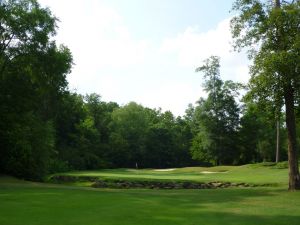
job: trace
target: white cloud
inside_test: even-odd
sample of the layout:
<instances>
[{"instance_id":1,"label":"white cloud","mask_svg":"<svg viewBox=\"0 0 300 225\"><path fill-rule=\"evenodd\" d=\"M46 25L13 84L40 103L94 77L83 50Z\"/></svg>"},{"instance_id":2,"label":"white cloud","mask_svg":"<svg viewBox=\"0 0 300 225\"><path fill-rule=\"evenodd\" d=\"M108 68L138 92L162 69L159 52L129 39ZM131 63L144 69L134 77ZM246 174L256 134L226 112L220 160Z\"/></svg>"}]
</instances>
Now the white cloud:
<instances>
[{"instance_id":1,"label":"white cloud","mask_svg":"<svg viewBox=\"0 0 300 225\"><path fill-rule=\"evenodd\" d=\"M159 86L150 88L146 91L141 94L143 95L138 96L136 100L138 103L142 103L147 102L147 106L153 108L157 108L161 107L164 111L168 110L172 111L176 115L183 115L185 110L190 102L194 103L198 100L199 96L203 96L206 94L200 89L200 85L190 85L188 81L186 83L175 81L171 81Z\"/></svg>"},{"instance_id":2,"label":"white cloud","mask_svg":"<svg viewBox=\"0 0 300 225\"><path fill-rule=\"evenodd\" d=\"M217 27L206 32L200 32L198 27L188 27L184 32L179 34L174 38L165 38L161 47L160 52L164 54L177 54L177 62L180 66L194 69L199 66L200 66L203 60L213 55L220 56L221 58L221 71L223 79L230 79L242 82L247 82L248 78L248 68L247 64L249 63L245 53L238 53L234 52L231 44L230 19L225 19L219 23Z\"/></svg>"},{"instance_id":3,"label":"white cloud","mask_svg":"<svg viewBox=\"0 0 300 225\"><path fill-rule=\"evenodd\" d=\"M105 5L101 1L93 0L86 1L78 0L69 1L65 0L40 0L43 6L48 6L60 20L58 33L56 40L60 43L66 44L70 49L73 55L75 65L72 74L69 78L70 85L78 89L82 89L81 86L86 86L85 91L88 91L88 85L94 86L91 82L103 81L99 73L102 68L125 68L134 66L143 63L148 47L148 42L145 40L134 40L126 26L124 24L123 19L116 10ZM96 80L91 81L91 77Z\"/></svg>"},{"instance_id":4,"label":"white cloud","mask_svg":"<svg viewBox=\"0 0 300 225\"><path fill-rule=\"evenodd\" d=\"M67 14L63 13L59 16L63 22L58 36L58 40L68 44L74 54L75 62L79 62L87 66L94 67L96 64L98 68L107 66L114 67L124 67L138 64L142 62L147 48L147 42L143 40L139 41L134 41L125 25L124 26L122 17L114 10L104 5L99 1L94 1L85 8L87 4L83 1L72 1L73 6L71 12Z\"/></svg>"},{"instance_id":5,"label":"white cloud","mask_svg":"<svg viewBox=\"0 0 300 225\"><path fill-rule=\"evenodd\" d=\"M200 31L199 27L189 27L174 37L162 37L156 34L146 39L136 39L123 18L115 9L98 0L85 1L81 0L40 0L43 6L49 5L51 9L60 20L57 41L66 44L70 49L73 55L75 63L72 73L68 78L71 87L83 94L94 92L99 93L105 101L115 101L122 105L131 101L135 101L151 108L161 108L165 110L170 110L177 115L183 114L189 103L194 103L204 94L201 88L201 75L194 72L195 68L201 65L203 60L212 55L217 55L221 57L221 73L223 79L231 79L237 81L247 81L248 61L244 54L233 53L230 43L229 19L220 22L217 27L206 32ZM157 43L160 38L161 42Z\"/></svg>"}]
</instances>

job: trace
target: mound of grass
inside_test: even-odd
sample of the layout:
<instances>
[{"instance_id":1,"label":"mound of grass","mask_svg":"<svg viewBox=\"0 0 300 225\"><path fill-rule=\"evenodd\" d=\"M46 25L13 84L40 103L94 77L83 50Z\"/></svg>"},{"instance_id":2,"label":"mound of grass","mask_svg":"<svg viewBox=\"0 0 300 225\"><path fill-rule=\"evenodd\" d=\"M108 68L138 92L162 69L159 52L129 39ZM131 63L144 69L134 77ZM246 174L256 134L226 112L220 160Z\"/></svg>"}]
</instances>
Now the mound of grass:
<instances>
[{"instance_id":1,"label":"mound of grass","mask_svg":"<svg viewBox=\"0 0 300 225\"><path fill-rule=\"evenodd\" d=\"M138 170L134 169L116 169L92 171L79 171L57 174L50 177L50 180L58 176L65 176L76 179L73 181L80 185L80 178L86 178L90 179L92 184L93 179L106 179L136 181L148 180L166 182L177 182L186 181L202 183L217 182L242 183L250 184L254 186L259 185L259 186L268 185L287 187L288 181L288 171L286 168L280 169L274 169L274 166L256 165L232 166L208 167L197 167L181 168L169 170L142 169Z\"/></svg>"},{"instance_id":2,"label":"mound of grass","mask_svg":"<svg viewBox=\"0 0 300 225\"><path fill-rule=\"evenodd\" d=\"M280 162L275 165L274 168L281 169L288 169L288 162L286 161L282 162Z\"/></svg>"},{"instance_id":3,"label":"mound of grass","mask_svg":"<svg viewBox=\"0 0 300 225\"><path fill-rule=\"evenodd\" d=\"M275 163L277 162L265 162L253 164L249 164L250 167L255 168L264 167L268 167L276 169L287 169L288 167L288 162L286 161L282 161L284 162Z\"/></svg>"}]
</instances>

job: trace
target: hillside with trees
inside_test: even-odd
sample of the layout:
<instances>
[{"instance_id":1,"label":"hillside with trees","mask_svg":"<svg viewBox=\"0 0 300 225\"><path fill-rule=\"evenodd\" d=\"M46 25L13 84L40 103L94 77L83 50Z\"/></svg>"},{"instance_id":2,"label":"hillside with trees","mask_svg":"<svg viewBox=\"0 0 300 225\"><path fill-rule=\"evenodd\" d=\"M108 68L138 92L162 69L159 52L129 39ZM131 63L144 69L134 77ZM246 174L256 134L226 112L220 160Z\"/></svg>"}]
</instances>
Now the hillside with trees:
<instances>
[{"instance_id":1,"label":"hillside with trees","mask_svg":"<svg viewBox=\"0 0 300 225\"><path fill-rule=\"evenodd\" d=\"M32 180L40 180L47 174L72 170L85 170L107 168L167 168L206 165L237 165L276 160L276 145L281 162L289 159L290 175L290 189L300 189L297 148L299 143L300 121L300 74L300 1L281 2L276 0L276 6L257 0L249 1L237 0L233 8L239 13L231 21L234 42L237 49L246 47L250 48L249 55L253 58L250 84L241 84L228 80L222 80L222 70L219 56L213 56L204 61L196 70L199 80L199 90L202 85L207 95L206 98L199 96L199 102L188 106L184 115L177 116L168 111L148 108L134 102L123 105L113 102L106 102L102 100L100 93L89 93L83 96L69 89L66 76L71 73L73 62L72 54L66 46L58 46L54 39L57 29L58 21L48 8L42 8L36 0L9 0L1 2L0 10L0 173Z\"/></svg>"}]
</instances>

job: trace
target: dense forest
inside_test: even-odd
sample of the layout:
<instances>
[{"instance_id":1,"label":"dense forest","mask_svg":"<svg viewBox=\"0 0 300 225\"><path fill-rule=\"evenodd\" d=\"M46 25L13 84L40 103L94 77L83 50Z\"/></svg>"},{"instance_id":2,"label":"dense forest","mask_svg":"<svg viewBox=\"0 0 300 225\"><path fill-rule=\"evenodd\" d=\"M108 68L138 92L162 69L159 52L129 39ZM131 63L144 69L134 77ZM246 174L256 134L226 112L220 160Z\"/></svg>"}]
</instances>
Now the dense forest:
<instances>
[{"instance_id":1,"label":"dense forest","mask_svg":"<svg viewBox=\"0 0 300 225\"><path fill-rule=\"evenodd\" d=\"M252 77L249 84L241 84L228 80L222 80L219 56L213 56L203 62L196 70L199 74L199 91L202 85L207 94L206 98L199 96L199 101L188 106L184 116L175 116L169 111L148 108L134 102L123 105L113 102L102 101L100 94L92 93L84 96L68 89L67 75L71 72L73 63L72 54L66 46L58 46L54 40L58 22L49 9L43 8L34 0L8 0L2 2L0 8L0 156L0 173L9 174L28 179L38 180L43 178L46 174L70 170L79 170L109 168L157 168L180 167L199 165L233 165L276 160L276 147L279 142L279 153L277 160L288 160L288 142L286 124L286 111L283 107L284 103L278 94L281 90L275 83L263 90L263 84L269 80L262 77L272 71L260 70L263 66L268 69L273 68L269 59L264 60L266 50L273 43L267 43L263 52L257 53L254 57L254 65L251 69ZM295 105L296 129L300 132L300 122L299 89L295 89ZM242 29L241 25L247 18L237 17L233 22L233 36L237 38ZM293 46L299 52L300 35L296 31ZM299 66L299 55L289 63ZM283 7L299 7L299 3L293 3ZM299 25L299 11L293 22ZM247 10L241 5L236 4L236 9ZM239 43L241 48L243 44L240 39ZM261 73L263 76L254 76Z\"/></svg>"}]
</instances>

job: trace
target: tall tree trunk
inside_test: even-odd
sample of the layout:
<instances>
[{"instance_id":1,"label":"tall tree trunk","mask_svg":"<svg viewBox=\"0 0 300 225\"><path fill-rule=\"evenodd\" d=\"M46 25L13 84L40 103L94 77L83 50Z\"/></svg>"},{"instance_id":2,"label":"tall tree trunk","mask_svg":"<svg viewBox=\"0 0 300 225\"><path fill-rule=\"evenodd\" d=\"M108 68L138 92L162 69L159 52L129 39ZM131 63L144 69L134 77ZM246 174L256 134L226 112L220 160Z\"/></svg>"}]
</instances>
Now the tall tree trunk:
<instances>
[{"instance_id":1,"label":"tall tree trunk","mask_svg":"<svg viewBox=\"0 0 300 225\"><path fill-rule=\"evenodd\" d=\"M276 163L278 163L280 158L280 153L279 155L280 151L280 119L278 116L276 124L277 133L276 137L277 135L276 140Z\"/></svg>"},{"instance_id":2,"label":"tall tree trunk","mask_svg":"<svg viewBox=\"0 0 300 225\"><path fill-rule=\"evenodd\" d=\"M298 162L297 148L296 129L296 125L294 107L295 109L294 100L294 90L292 86L291 81L288 81L285 86L284 89L284 96L286 112L286 120L288 139L288 152L289 174L289 190L296 190L300 189L300 182ZM274 0L275 6L275 8L280 9L281 7L281 1L279 0ZM281 45L281 41L282 42L280 37L282 32L279 31L278 41L278 45Z\"/></svg>"},{"instance_id":3,"label":"tall tree trunk","mask_svg":"<svg viewBox=\"0 0 300 225\"><path fill-rule=\"evenodd\" d=\"M294 107L294 95L293 88L291 84L289 84L285 87L284 91L284 95L286 111L286 121L288 137L288 151L289 173L289 190L293 190L300 189L300 181L298 163L297 147L296 132L296 125Z\"/></svg>"},{"instance_id":4,"label":"tall tree trunk","mask_svg":"<svg viewBox=\"0 0 300 225\"><path fill-rule=\"evenodd\" d=\"M277 132L276 147L276 163L280 162L279 161L279 116L278 114L277 123ZM275 8L279 9L281 7L281 3L280 0L274 0ZM280 35L277 34L278 38L278 42L280 39Z\"/></svg>"}]
</instances>

